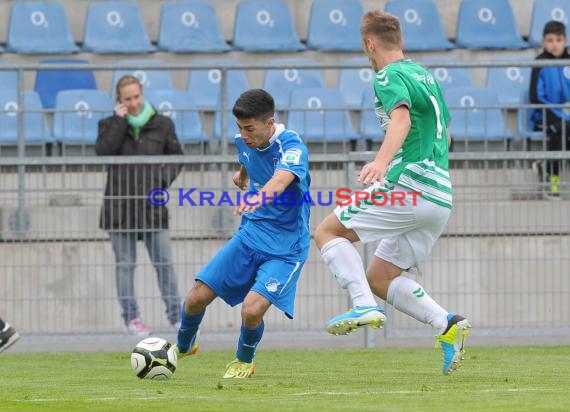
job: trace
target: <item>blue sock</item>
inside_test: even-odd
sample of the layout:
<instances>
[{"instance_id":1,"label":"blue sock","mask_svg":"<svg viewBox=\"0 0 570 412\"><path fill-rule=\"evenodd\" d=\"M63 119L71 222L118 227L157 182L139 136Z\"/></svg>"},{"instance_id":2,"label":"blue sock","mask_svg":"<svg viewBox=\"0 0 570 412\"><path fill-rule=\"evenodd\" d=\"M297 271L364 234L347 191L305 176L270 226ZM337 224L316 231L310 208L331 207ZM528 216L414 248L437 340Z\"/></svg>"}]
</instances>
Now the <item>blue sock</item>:
<instances>
[{"instance_id":1,"label":"blue sock","mask_svg":"<svg viewBox=\"0 0 570 412\"><path fill-rule=\"evenodd\" d=\"M190 315L186 314L184 307L185 305L183 304L181 312L181 325L178 333L177 344L180 352L187 352L191 348L195 341L199 326L205 314L205 310L200 313L194 315Z\"/></svg>"},{"instance_id":2,"label":"blue sock","mask_svg":"<svg viewBox=\"0 0 570 412\"><path fill-rule=\"evenodd\" d=\"M249 329L242 325L237 349L236 356L239 361L244 362L251 363L255 355L256 348L262 337L264 330L264 322L262 321L258 326L253 329Z\"/></svg>"}]
</instances>

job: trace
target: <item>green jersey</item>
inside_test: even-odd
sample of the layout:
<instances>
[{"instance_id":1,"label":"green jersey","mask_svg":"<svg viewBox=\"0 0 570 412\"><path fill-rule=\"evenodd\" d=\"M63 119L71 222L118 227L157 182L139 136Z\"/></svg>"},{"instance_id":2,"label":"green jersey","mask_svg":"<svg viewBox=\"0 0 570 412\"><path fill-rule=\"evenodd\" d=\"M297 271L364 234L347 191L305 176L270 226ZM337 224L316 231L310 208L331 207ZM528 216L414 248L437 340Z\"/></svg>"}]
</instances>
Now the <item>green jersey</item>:
<instances>
[{"instance_id":1,"label":"green jersey","mask_svg":"<svg viewBox=\"0 0 570 412\"><path fill-rule=\"evenodd\" d=\"M410 110L411 128L400 150L396 153L389 166L386 176L388 182L397 183L412 190L421 192L423 197L441 206L452 208L452 187L448 169L448 142L447 125L450 120L449 111L444 101L440 87L431 74L423 67L409 60L403 60L390 64L378 72L374 82L375 98L375 111L383 128L387 128L392 110L404 105Z\"/></svg>"}]
</instances>

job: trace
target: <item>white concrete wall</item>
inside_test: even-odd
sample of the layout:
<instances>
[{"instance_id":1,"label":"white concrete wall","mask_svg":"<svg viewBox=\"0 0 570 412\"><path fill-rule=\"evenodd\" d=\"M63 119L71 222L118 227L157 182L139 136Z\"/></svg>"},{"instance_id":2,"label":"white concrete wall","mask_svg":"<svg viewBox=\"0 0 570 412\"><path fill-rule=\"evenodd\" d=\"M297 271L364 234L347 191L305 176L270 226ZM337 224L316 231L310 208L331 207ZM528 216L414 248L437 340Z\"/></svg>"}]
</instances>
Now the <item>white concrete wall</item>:
<instances>
[{"instance_id":1,"label":"white concrete wall","mask_svg":"<svg viewBox=\"0 0 570 412\"><path fill-rule=\"evenodd\" d=\"M479 327L535 327L568 325L570 313L567 295L570 285L567 268L570 248L570 200L511 200L515 183L528 182L533 177L524 171L487 171L470 169L452 171L456 186L455 207L443 238L439 241L420 281L446 308L469 315ZM16 204L14 196L4 196L0 204L0 312L27 333L65 333L118 332L122 328L119 308L115 295L113 254L105 233L97 228L104 178L104 173L32 174L27 180L28 189L37 189L29 195L29 242L19 243L11 225ZM172 232L176 265L181 293L190 288L195 275L225 241L214 238L225 235L217 229L221 211L215 207L172 207ZM300 283L296 321L290 322L275 310L271 312L268 323L277 329L318 330L329 317L346 308L347 299L330 275L313 246ZM137 292L145 319L154 330L164 330L168 328L153 269L141 243L138 250ZM219 302L208 311L204 330L213 331L234 330L239 323L239 309L230 310ZM215 172L184 172L171 187L211 189L220 185L220 175ZM313 190L342 186L346 178L343 171L314 171ZM48 192L55 187L68 187L67 198L77 206L56 206L54 195L61 192ZM313 207L311 224L312 230L332 207ZM14 188L17 182L15 175L3 174L0 181L4 189ZM415 326L408 320L395 315L396 326L400 329ZM225 209L230 226L226 234L239 222ZM488 182L504 183L505 187L490 187L484 184Z\"/></svg>"}]
</instances>

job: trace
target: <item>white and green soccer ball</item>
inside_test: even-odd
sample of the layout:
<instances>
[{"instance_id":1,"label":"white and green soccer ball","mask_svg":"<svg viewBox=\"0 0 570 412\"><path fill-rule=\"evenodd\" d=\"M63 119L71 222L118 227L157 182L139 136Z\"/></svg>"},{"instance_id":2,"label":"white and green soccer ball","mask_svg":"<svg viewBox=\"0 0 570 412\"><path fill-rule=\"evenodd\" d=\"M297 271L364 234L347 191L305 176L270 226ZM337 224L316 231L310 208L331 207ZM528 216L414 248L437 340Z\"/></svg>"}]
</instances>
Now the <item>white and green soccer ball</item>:
<instances>
[{"instance_id":1,"label":"white and green soccer ball","mask_svg":"<svg viewBox=\"0 0 570 412\"><path fill-rule=\"evenodd\" d=\"M176 370L177 364L177 355L173 345L164 339L156 337L148 337L138 343L133 350L131 356L131 368L140 379L152 379L161 380L170 378Z\"/></svg>"}]
</instances>

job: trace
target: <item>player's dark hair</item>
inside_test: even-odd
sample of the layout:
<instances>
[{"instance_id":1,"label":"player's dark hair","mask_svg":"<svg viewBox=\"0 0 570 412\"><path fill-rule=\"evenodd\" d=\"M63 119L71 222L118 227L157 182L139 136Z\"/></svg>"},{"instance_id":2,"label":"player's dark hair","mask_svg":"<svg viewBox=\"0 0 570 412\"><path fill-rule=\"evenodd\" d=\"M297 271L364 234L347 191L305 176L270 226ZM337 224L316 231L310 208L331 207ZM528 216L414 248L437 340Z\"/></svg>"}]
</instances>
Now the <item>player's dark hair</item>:
<instances>
[{"instance_id":1,"label":"player's dark hair","mask_svg":"<svg viewBox=\"0 0 570 412\"><path fill-rule=\"evenodd\" d=\"M238 119L256 119L264 121L275 114L275 105L273 97L269 93L262 89L251 89L241 94L235 103L232 109L232 114Z\"/></svg>"},{"instance_id":2,"label":"player's dark hair","mask_svg":"<svg viewBox=\"0 0 570 412\"><path fill-rule=\"evenodd\" d=\"M566 30L565 26L562 22L553 20L551 20L545 24L543 31L543 37L549 34L559 35L564 36L566 36Z\"/></svg>"}]
</instances>

